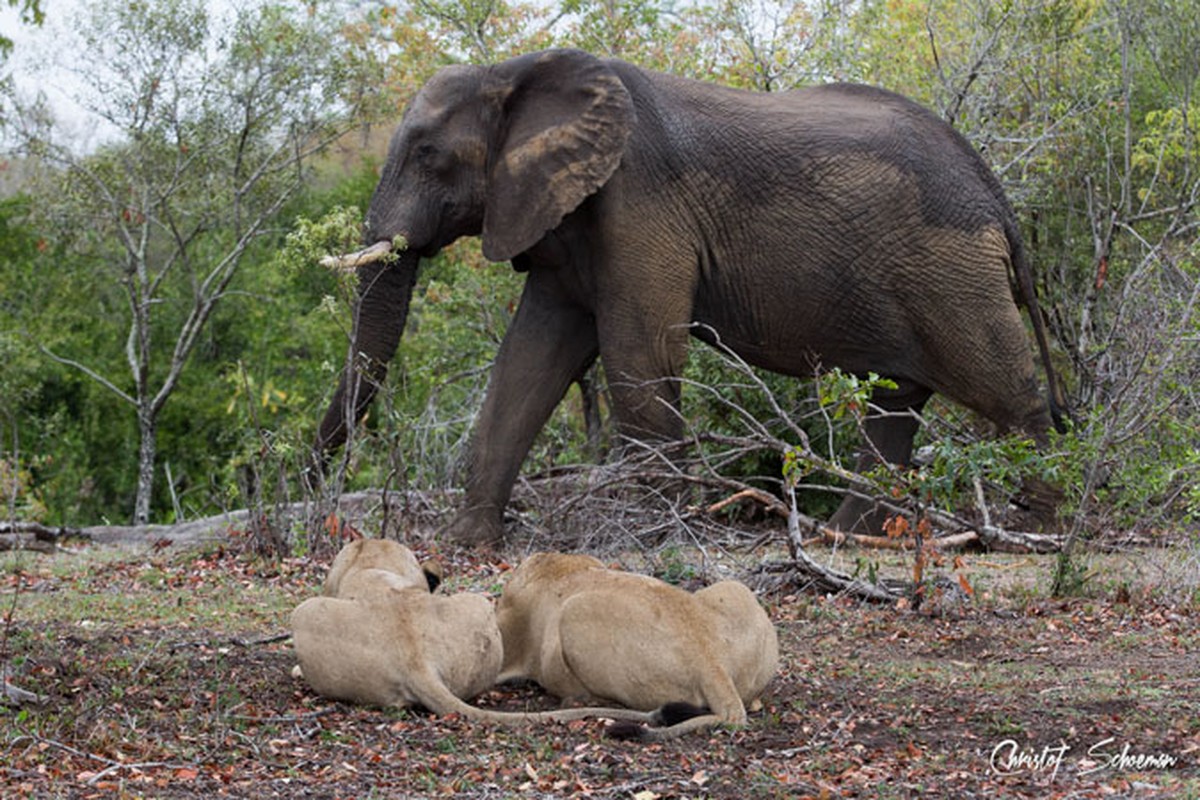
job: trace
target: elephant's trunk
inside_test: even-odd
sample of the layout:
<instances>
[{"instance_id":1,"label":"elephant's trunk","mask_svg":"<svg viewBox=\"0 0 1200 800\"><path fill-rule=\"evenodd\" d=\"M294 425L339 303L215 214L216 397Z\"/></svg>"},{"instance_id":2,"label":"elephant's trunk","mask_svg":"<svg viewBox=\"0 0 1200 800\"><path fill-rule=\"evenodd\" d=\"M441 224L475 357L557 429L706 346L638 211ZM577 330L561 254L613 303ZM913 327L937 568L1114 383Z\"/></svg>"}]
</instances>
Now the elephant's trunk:
<instances>
[{"instance_id":1,"label":"elephant's trunk","mask_svg":"<svg viewBox=\"0 0 1200 800\"><path fill-rule=\"evenodd\" d=\"M405 325L416 278L419 256L413 251L402 251L395 259L381 260L392 249L390 243L382 242L359 253L340 257L337 266L357 267L358 287L351 342L352 353L330 405L319 427L314 449L319 463L324 466L331 450L344 444L349 428L362 418L376 391L386 377L388 365L395 353Z\"/></svg>"}]
</instances>

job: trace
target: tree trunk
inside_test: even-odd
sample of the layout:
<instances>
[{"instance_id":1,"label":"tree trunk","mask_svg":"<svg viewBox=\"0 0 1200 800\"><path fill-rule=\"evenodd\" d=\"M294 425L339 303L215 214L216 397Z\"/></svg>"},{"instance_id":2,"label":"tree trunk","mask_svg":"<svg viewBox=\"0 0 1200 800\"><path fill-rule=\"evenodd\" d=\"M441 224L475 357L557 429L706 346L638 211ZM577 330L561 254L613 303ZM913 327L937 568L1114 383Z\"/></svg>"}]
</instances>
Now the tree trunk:
<instances>
[{"instance_id":1,"label":"tree trunk","mask_svg":"<svg viewBox=\"0 0 1200 800\"><path fill-rule=\"evenodd\" d=\"M138 422L140 439L138 461L138 475L133 524L138 525L148 524L149 520L155 470L156 450L156 435L157 415L153 409L142 406L138 412Z\"/></svg>"}]
</instances>

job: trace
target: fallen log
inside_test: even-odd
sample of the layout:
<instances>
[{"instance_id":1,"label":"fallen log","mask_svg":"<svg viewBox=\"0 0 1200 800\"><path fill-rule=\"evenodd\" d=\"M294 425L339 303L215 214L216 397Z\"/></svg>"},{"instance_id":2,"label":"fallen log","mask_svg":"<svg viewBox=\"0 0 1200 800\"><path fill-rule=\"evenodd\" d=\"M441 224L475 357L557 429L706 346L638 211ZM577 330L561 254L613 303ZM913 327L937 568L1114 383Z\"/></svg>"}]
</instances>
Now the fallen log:
<instances>
[{"instance_id":1,"label":"fallen log","mask_svg":"<svg viewBox=\"0 0 1200 800\"><path fill-rule=\"evenodd\" d=\"M0 522L0 535L30 535L40 541L56 542L64 538L75 537L87 537L81 529L61 526L56 527L48 526L36 522L16 521Z\"/></svg>"},{"instance_id":2,"label":"fallen log","mask_svg":"<svg viewBox=\"0 0 1200 800\"><path fill-rule=\"evenodd\" d=\"M66 527L51 527L36 522L16 521L0 522L0 551L13 550L28 550L46 553L55 552L62 540L70 538L89 538L81 529Z\"/></svg>"},{"instance_id":3,"label":"fallen log","mask_svg":"<svg viewBox=\"0 0 1200 800\"><path fill-rule=\"evenodd\" d=\"M40 540L31 534L9 533L0 535L0 551L7 551L26 550L45 553L54 553L58 548L57 543Z\"/></svg>"},{"instance_id":4,"label":"fallen log","mask_svg":"<svg viewBox=\"0 0 1200 800\"><path fill-rule=\"evenodd\" d=\"M0 522L0 550L23 549L53 552L63 540L78 539L97 544L116 545L188 546L229 542L232 534L250 531L266 518L264 511L239 509L200 519L173 524L107 525L78 527L53 527L34 522ZM272 524L286 526L286 520L326 519L332 513L340 520L362 528L364 519L373 518L388 506L394 509L418 509L432 517L432 501L418 492L368 490L344 494L326 503L298 502L269 508Z\"/></svg>"}]
</instances>

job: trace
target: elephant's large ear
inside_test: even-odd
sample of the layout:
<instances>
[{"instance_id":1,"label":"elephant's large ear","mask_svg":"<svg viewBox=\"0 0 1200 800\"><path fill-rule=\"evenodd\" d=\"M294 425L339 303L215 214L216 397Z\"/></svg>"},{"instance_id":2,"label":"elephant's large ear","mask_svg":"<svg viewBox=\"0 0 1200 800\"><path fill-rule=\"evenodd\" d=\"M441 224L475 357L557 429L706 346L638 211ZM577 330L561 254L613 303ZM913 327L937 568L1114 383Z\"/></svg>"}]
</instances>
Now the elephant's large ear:
<instances>
[{"instance_id":1,"label":"elephant's large ear","mask_svg":"<svg viewBox=\"0 0 1200 800\"><path fill-rule=\"evenodd\" d=\"M575 50L551 50L515 58L494 67L505 91L500 141L491 158L482 234L483 255L492 261L504 261L529 248L609 179L618 166L636 117L630 95L614 71L594 56Z\"/></svg>"}]
</instances>

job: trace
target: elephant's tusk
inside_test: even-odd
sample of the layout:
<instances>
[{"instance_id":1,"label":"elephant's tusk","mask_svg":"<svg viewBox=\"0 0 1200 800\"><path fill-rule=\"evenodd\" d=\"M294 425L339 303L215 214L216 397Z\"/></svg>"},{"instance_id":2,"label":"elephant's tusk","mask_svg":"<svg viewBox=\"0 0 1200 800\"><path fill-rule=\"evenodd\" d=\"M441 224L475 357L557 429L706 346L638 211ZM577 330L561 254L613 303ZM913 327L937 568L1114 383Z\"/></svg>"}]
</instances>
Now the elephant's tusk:
<instances>
[{"instance_id":1,"label":"elephant's tusk","mask_svg":"<svg viewBox=\"0 0 1200 800\"><path fill-rule=\"evenodd\" d=\"M388 255L393 249L393 242L382 240L362 250L348 254L327 256L321 259L319 263L326 268L345 270L352 270L360 266L378 261Z\"/></svg>"}]
</instances>

